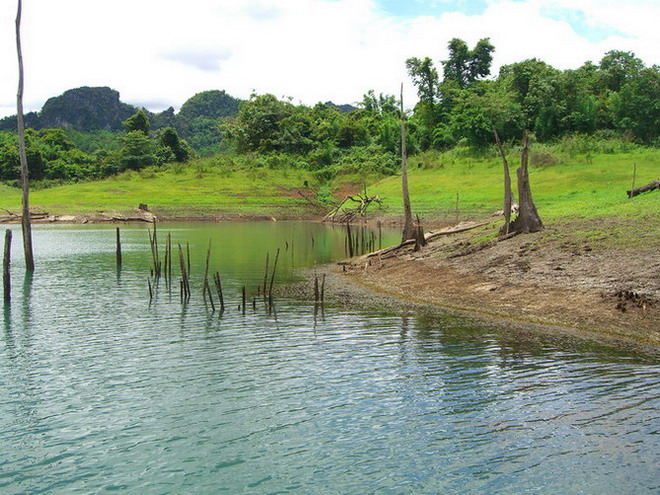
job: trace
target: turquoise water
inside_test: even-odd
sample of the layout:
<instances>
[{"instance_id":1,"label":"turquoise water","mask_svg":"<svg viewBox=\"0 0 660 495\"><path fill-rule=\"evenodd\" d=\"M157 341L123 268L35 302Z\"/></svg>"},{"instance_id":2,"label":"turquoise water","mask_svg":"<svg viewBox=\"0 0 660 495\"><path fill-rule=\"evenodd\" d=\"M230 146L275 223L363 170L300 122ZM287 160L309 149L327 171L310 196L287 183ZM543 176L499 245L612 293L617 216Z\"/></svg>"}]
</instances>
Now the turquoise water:
<instances>
[{"instance_id":1,"label":"turquoise water","mask_svg":"<svg viewBox=\"0 0 660 495\"><path fill-rule=\"evenodd\" d=\"M171 232L176 243L190 243L194 295L184 307L175 288L170 294L162 280L150 301L147 286L150 258L146 226L122 227L125 263L120 271L114 265L114 226L40 226L35 229L37 271L33 279L23 277L19 229L15 229L12 305L4 308L0 347L0 493L286 493L317 494L390 493L491 493L631 494L660 492L659 364L656 358L569 340L529 339L447 315L397 311L389 314L329 308L316 315L311 304L277 299L275 311L268 312L260 299L243 314L238 309L241 288L262 284L266 253L281 249L276 282L291 279L290 269L344 257L344 231L311 223L257 223L253 224L163 225L160 235ZM221 271L229 309L221 316L203 304L200 281L209 238L213 238L212 271ZM396 241L396 232L383 232L384 244Z\"/></svg>"}]
</instances>

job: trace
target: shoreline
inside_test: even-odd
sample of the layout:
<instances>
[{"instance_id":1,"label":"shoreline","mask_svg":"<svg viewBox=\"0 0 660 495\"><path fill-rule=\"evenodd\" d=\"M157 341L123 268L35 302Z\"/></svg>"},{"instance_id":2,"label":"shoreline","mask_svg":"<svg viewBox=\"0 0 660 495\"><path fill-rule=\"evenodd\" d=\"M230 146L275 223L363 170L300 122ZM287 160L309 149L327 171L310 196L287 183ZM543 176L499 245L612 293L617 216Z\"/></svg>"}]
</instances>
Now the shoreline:
<instances>
[{"instance_id":1,"label":"shoreline","mask_svg":"<svg viewBox=\"0 0 660 495\"><path fill-rule=\"evenodd\" d=\"M568 335L595 342L612 344L618 347L642 348L654 354L660 353L660 251L656 250L658 224L647 229L638 246L619 244L615 228L628 228L624 222L608 220L601 225L589 224L552 225L537 234L522 234L469 254L467 248L477 246L498 228L498 221L469 230L435 238L417 253L409 246L387 252L381 256L367 255L346 260L326 267L330 302L373 308L410 307L443 311L466 316L497 327L515 328L518 336L529 334L530 327L549 335ZM308 280L291 291L295 296L310 299L312 282ZM584 236L580 229L585 227L609 233L607 238Z\"/></svg>"},{"instance_id":2,"label":"shoreline","mask_svg":"<svg viewBox=\"0 0 660 495\"><path fill-rule=\"evenodd\" d=\"M415 303L456 311L464 311L496 319L565 329L582 334L658 347L660 343L660 253L651 246L648 250L613 247L606 243L565 241L561 227L550 227L538 234L522 234L474 253L453 257L458 252L466 253L465 246L476 246L475 239L492 229L492 225L438 238L416 253L408 246L381 257L350 259L342 273L347 279L377 292Z\"/></svg>"},{"instance_id":3,"label":"shoreline","mask_svg":"<svg viewBox=\"0 0 660 495\"><path fill-rule=\"evenodd\" d=\"M356 257L339 263L324 271L335 279L335 288L340 294L349 284L371 293L372 297L357 293L357 298L374 306L383 305L378 299L397 300L402 304L472 315L485 322L494 321L508 325L538 326L598 341L604 340L660 348L660 251L657 247L660 236L660 221L646 225L613 219L552 224L537 234L522 234L469 254L470 249L492 240L501 220L491 219L472 229L434 238L417 253L409 245L378 255ZM33 224L109 224L132 223L274 221L298 220L321 221L318 216L288 218L259 215L214 215L158 217L152 211L135 209L128 215L111 212L77 215L51 215L37 212ZM368 219L368 223L398 224L397 217ZM20 223L20 215L0 219L0 223L13 224ZM425 222L427 226L448 224L438 220Z\"/></svg>"}]
</instances>

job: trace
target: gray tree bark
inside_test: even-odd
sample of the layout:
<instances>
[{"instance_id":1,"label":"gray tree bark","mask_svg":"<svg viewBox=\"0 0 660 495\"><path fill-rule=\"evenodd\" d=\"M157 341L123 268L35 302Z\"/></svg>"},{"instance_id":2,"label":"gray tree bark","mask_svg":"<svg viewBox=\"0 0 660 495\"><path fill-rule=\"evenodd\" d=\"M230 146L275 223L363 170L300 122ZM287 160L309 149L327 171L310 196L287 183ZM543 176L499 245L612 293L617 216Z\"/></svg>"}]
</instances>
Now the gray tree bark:
<instances>
[{"instance_id":1,"label":"gray tree bark","mask_svg":"<svg viewBox=\"0 0 660 495\"><path fill-rule=\"evenodd\" d=\"M506 235L509 234L511 221L511 210L514 199L511 186L511 181L508 162L504 151L500 141L499 136L496 130L493 130L497 146L501 155L503 161L504 179L504 210L505 223L502 229L502 234Z\"/></svg>"},{"instance_id":2,"label":"gray tree bark","mask_svg":"<svg viewBox=\"0 0 660 495\"><path fill-rule=\"evenodd\" d=\"M407 162L406 130L405 121L405 117L403 105L403 82L401 88L400 108L401 112L401 134L402 186L402 191L404 211L404 225L402 237L402 242L414 238L414 230L408 185Z\"/></svg>"},{"instance_id":3,"label":"gray tree bark","mask_svg":"<svg viewBox=\"0 0 660 495\"><path fill-rule=\"evenodd\" d=\"M35 268L32 243L31 224L29 210L29 172L26 154L25 139L25 130L23 110L23 99L24 73L20 34L20 29L22 9L22 1L18 0L18 7L16 19L16 41L18 61L19 75L17 98L17 120L20 163L21 163L22 203L22 228L25 262L27 271L33 272Z\"/></svg>"},{"instance_id":4,"label":"gray tree bark","mask_svg":"<svg viewBox=\"0 0 660 495\"><path fill-rule=\"evenodd\" d=\"M528 168L529 146L529 138L525 133L524 140L524 144L521 159L521 167L517 169L519 205L519 210L518 217L511 225L510 232L527 233L536 232L543 229L543 225L532 198L531 188L529 180Z\"/></svg>"}]
</instances>

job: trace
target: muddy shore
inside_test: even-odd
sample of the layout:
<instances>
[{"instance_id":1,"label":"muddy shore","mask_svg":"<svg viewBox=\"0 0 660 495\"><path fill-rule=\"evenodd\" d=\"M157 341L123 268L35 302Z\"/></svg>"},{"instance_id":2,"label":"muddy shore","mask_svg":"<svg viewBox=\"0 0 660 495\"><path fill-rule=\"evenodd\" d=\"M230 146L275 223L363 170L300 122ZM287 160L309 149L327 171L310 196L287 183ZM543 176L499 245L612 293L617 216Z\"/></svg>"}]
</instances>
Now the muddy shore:
<instances>
[{"instance_id":1,"label":"muddy shore","mask_svg":"<svg viewBox=\"0 0 660 495\"><path fill-rule=\"evenodd\" d=\"M657 223L641 232L639 243L621 242L620 236L629 235L621 223L609 221L599 225L550 226L540 233L519 235L469 254L470 249L489 241L498 225L490 224L464 232L435 238L417 253L409 246L377 256L364 256L343 261L326 269L329 297L333 303L348 303L383 308L392 306L444 309L510 328L537 328L545 332L577 336L598 341L660 349L660 254ZM306 286L291 290L310 296L309 280Z\"/></svg>"}]
</instances>

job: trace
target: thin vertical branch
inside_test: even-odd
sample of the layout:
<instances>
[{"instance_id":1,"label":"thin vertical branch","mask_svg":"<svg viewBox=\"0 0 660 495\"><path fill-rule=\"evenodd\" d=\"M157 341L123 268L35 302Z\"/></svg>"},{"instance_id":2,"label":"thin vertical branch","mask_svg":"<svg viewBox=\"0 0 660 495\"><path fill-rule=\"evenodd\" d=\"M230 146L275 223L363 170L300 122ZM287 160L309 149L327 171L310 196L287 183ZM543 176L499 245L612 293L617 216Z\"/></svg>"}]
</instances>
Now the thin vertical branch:
<instances>
[{"instance_id":1,"label":"thin vertical branch","mask_svg":"<svg viewBox=\"0 0 660 495\"><path fill-rule=\"evenodd\" d=\"M32 241L31 225L29 213L29 172L26 153L25 136L25 127L23 109L24 71L20 32L22 9L22 1L18 0L18 6L16 20L16 42L18 61L19 76L17 98L17 125L21 171L22 195L22 227L24 251L26 270L33 273L35 269Z\"/></svg>"},{"instance_id":2,"label":"thin vertical branch","mask_svg":"<svg viewBox=\"0 0 660 495\"><path fill-rule=\"evenodd\" d=\"M3 281L4 303L9 305L11 298L10 266L11 251L12 231L8 229L6 230L4 250L3 265Z\"/></svg>"},{"instance_id":3,"label":"thin vertical branch","mask_svg":"<svg viewBox=\"0 0 660 495\"><path fill-rule=\"evenodd\" d=\"M497 132L494 128L494 135L497 146L503 161L504 181L504 210L505 224L503 230L504 235L508 235L509 233L511 221L511 210L513 202L513 195L511 185L511 181L508 161Z\"/></svg>"},{"instance_id":4,"label":"thin vertical branch","mask_svg":"<svg viewBox=\"0 0 660 495\"><path fill-rule=\"evenodd\" d=\"M408 184L407 161L406 129L405 122L405 116L403 104L403 82L401 86L400 109L401 113L401 159L402 181L402 190L404 213L404 225L402 239L404 241L413 238L413 224L409 191Z\"/></svg>"}]
</instances>

